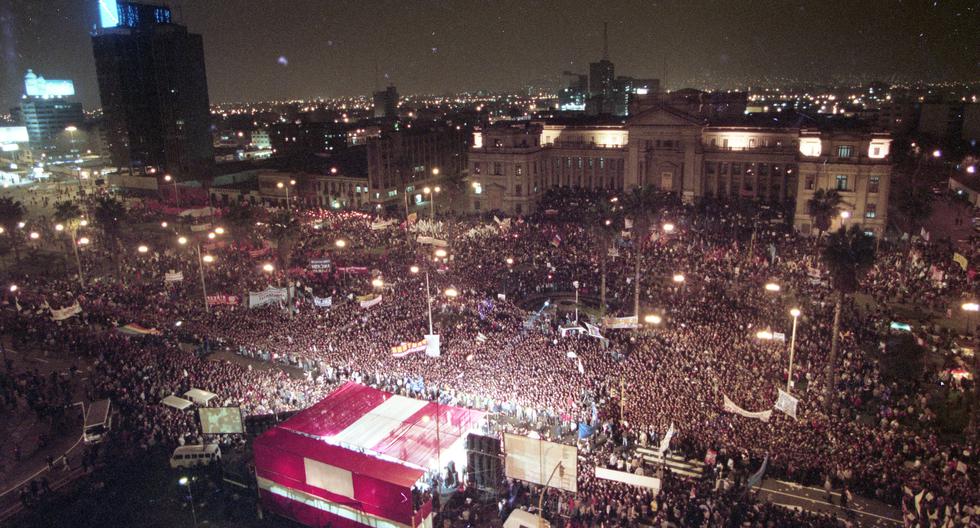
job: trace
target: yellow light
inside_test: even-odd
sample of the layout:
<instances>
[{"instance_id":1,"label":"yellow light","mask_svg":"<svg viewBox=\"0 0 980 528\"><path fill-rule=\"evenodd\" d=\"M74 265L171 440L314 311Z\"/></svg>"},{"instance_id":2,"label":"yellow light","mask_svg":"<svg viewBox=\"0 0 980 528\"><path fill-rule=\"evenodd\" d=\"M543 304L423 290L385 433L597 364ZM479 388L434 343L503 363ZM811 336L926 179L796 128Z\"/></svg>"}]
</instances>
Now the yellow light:
<instances>
[{"instance_id":1,"label":"yellow light","mask_svg":"<svg viewBox=\"0 0 980 528\"><path fill-rule=\"evenodd\" d=\"M410 272L414 274L419 273L419 267L415 265L414 265L410 267Z\"/></svg>"},{"instance_id":2,"label":"yellow light","mask_svg":"<svg viewBox=\"0 0 980 528\"><path fill-rule=\"evenodd\" d=\"M673 232L675 228L674 224L670 223L664 223L663 228L664 232L669 233Z\"/></svg>"},{"instance_id":3,"label":"yellow light","mask_svg":"<svg viewBox=\"0 0 980 528\"><path fill-rule=\"evenodd\" d=\"M79 224L79 225L83 227L87 226L89 222L86 219L82 219Z\"/></svg>"},{"instance_id":4,"label":"yellow light","mask_svg":"<svg viewBox=\"0 0 980 528\"><path fill-rule=\"evenodd\" d=\"M218 227L214 229L215 233L220 235L225 233L225 229L222 227Z\"/></svg>"},{"instance_id":5,"label":"yellow light","mask_svg":"<svg viewBox=\"0 0 980 528\"><path fill-rule=\"evenodd\" d=\"M171 175L168 174L164 176L164 180L168 182L170 182L172 179Z\"/></svg>"},{"instance_id":6,"label":"yellow light","mask_svg":"<svg viewBox=\"0 0 980 528\"><path fill-rule=\"evenodd\" d=\"M432 169L432 174L436 176L438 176L440 173L440 169L437 167Z\"/></svg>"},{"instance_id":7,"label":"yellow light","mask_svg":"<svg viewBox=\"0 0 980 528\"><path fill-rule=\"evenodd\" d=\"M278 181L276 187L281 189L284 188L284 183L280 181L279 183Z\"/></svg>"},{"instance_id":8,"label":"yellow light","mask_svg":"<svg viewBox=\"0 0 980 528\"><path fill-rule=\"evenodd\" d=\"M979 304L975 302L967 302L962 305L962 309L965 311L975 312L980 311L980 304Z\"/></svg>"},{"instance_id":9,"label":"yellow light","mask_svg":"<svg viewBox=\"0 0 980 528\"><path fill-rule=\"evenodd\" d=\"M55 227L56 231L60 231L59 232L64 230L64 225L60 224L56 224Z\"/></svg>"},{"instance_id":10,"label":"yellow light","mask_svg":"<svg viewBox=\"0 0 980 528\"><path fill-rule=\"evenodd\" d=\"M445 292L446 297L454 298L458 296L458 292L455 288L449 287Z\"/></svg>"},{"instance_id":11,"label":"yellow light","mask_svg":"<svg viewBox=\"0 0 980 528\"><path fill-rule=\"evenodd\" d=\"M31 232L29 236L31 239L35 240L39 238L40 236L41 235L37 232Z\"/></svg>"},{"instance_id":12,"label":"yellow light","mask_svg":"<svg viewBox=\"0 0 980 528\"><path fill-rule=\"evenodd\" d=\"M166 228L168 227L168 223L165 221L161 222L161 228Z\"/></svg>"},{"instance_id":13,"label":"yellow light","mask_svg":"<svg viewBox=\"0 0 980 528\"><path fill-rule=\"evenodd\" d=\"M795 318L800 316L801 315L801 311L797 308L792 308L790 311L791 316L793 316Z\"/></svg>"},{"instance_id":14,"label":"yellow light","mask_svg":"<svg viewBox=\"0 0 980 528\"><path fill-rule=\"evenodd\" d=\"M685 277L683 274L677 273L679 274L674 274L672 280L677 283L681 283L685 281Z\"/></svg>"},{"instance_id":15,"label":"yellow light","mask_svg":"<svg viewBox=\"0 0 980 528\"><path fill-rule=\"evenodd\" d=\"M656 314L649 314L644 317L644 322L648 324L652 324L656 325L662 323L662 317Z\"/></svg>"},{"instance_id":16,"label":"yellow light","mask_svg":"<svg viewBox=\"0 0 980 528\"><path fill-rule=\"evenodd\" d=\"M423 192L425 194L429 194L432 192L431 188L427 187L424 187Z\"/></svg>"},{"instance_id":17,"label":"yellow light","mask_svg":"<svg viewBox=\"0 0 980 528\"><path fill-rule=\"evenodd\" d=\"M434 192L437 193L441 192L441 188L440 186L436 186L434 189Z\"/></svg>"},{"instance_id":18,"label":"yellow light","mask_svg":"<svg viewBox=\"0 0 980 528\"><path fill-rule=\"evenodd\" d=\"M15 292L18 290L18 286L14 284L12 286L11 284L10 288L9 288L11 292Z\"/></svg>"},{"instance_id":19,"label":"yellow light","mask_svg":"<svg viewBox=\"0 0 980 528\"><path fill-rule=\"evenodd\" d=\"M445 258L448 254L446 250L440 248L435 251L435 256L439 258Z\"/></svg>"},{"instance_id":20,"label":"yellow light","mask_svg":"<svg viewBox=\"0 0 980 528\"><path fill-rule=\"evenodd\" d=\"M514 259L510 257L509 256L506 260L506 263L509 265L513 265L514 261Z\"/></svg>"},{"instance_id":21,"label":"yellow light","mask_svg":"<svg viewBox=\"0 0 980 528\"><path fill-rule=\"evenodd\" d=\"M761 330L755 334L758 339L765 340L771 340L773 339L773 335L771 331L765 330Z\"/></svg>"},{"instance_id":22,"label":"yellow light","mask_svg":"<svg viewBox=\"0 0 980 528\"><path fill-rule=\"evenodd\" d=\"M140 245L139 247L138 245L137 251L140 253L147 253L148 251L148 247L145 245Z\"/></svg>"},{"instance_id":23,"label":"yellow light","mask_svg":"<svg viewBox=\"0 0 980 528\"><path fill-rule=\"evenodd\" d=\"M267 263L263 265L262 269L266 272L270 272L274 271L274 267L271 263Z\"/></svg>"},{"instance_id":24,"label":"yellow light","mask_svg":"<svg viewBox=\"0 0 980 528\"><path fill-rule=\"evenodd\" d=\"M781 288L779 284L773 283L768 283L764 286L766 290L772 292L776 292L780 291Z\"/></svg>"},{"instance_id":25,"label":"yellow light","mask_svg":"<svg viewBox=\"0 0 980 528\"><path fill-rule=\"evenodd\" d=\"M90 241L88 237L83 237L78 240L78 244L81 245L85 245L89 244Z\"/></svg>"},{"instance_id":26,"label":"yellow light","mask_svg":"<svg viewBox=\"0 0 980 528\"><path fill-rule=\"evenodd\" d=\"M209 232L207 236L208 239L214 239L216 236L217 235L213 232Z\"/></svg>"},{"instance_id":27,"label":"yellow light","mask_svg":"<svg viewBox=\"0 0 980 528\"><path fill-rule=\"evenodd\" d=\"M376 288L382 288L384 284L383 280L379 278L376 278L371 281L372 286Z\"/></svg>"},{"instance_id":28,"label":"yellow light","mask_svg":"<svg viewBox=\"0 0 980 528\"><path fill-rule=\"evenodd\" d=\"M339 248L343 248L347 245L346 241L342 239L339 239L335 241L335 246Z\"/></svg>"},{"instance_id":29,"label":"yellow light","mask_svg":"<svg viewBox=\"0 0 980 528\"><path fill-rule=\"evenodd\" d=\"M840 213L841 218L846 219L850 218L851 214L850 212L845 210Z\"/></svg>"},{"instance_id":30,"label":"yellow light","mask_svg":"<svg viewBox=\"0 0 980 528\"><path fill-rule=\"evenodd\" d=\"M202 258L203 262L207 263L211 263L215 260L214 256L210 255L204 255Z\"/></svg>"},{"instance_id":31,"label":"yellow light","mask_svg":"<svg viewBox=\"0 0 980 528\"><path fill-rule=\"evenodd\" d=\"M185 237L182 236L178 238L178 243L182 245L184 245L187 243L188 239Z\"/></svg>"}]
</instances>

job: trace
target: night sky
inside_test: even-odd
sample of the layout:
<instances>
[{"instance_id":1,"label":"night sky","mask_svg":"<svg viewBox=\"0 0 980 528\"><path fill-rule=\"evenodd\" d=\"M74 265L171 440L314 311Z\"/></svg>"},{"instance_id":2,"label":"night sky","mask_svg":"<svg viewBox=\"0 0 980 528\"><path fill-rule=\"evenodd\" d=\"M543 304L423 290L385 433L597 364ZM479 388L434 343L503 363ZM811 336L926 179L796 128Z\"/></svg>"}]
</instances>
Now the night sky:
<instances>
[{"instance_id":1,"label":"night sky","mask_svg":"<svg viewBox=\"0 0 980 528\"><path fill-rule=\"evenodd\" d=\"M980 10L976 1L752 1L744 0L663 2L616 0L565 1L259 0L171 0L177 20L203 36L211 103L366 94L389 81L395 83L401 93L446 93L464 90L514 90L530 82L548 88L556 86L563 69L586 73L588 62L601 58L602 21L609 21L610 57L620 75L662 78L666 66L668 87L726 88L751 84L787 84L794 81L871 80L980 80ZM100 106L89 34L97 19L96 0L0 0L0 109L15 106L27 67L48 78L73 78L79 98L88 109Z\"/></svg>"}]
</instances>

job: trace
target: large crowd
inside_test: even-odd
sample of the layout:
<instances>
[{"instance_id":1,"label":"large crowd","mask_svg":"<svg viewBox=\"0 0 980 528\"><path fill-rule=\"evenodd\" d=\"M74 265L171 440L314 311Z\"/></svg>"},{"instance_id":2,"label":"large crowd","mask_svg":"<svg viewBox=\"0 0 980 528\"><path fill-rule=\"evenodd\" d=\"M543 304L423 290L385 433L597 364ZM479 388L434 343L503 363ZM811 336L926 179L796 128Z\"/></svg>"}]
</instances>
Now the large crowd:
<instances>
[{"instance_id":1,"label":"large crowd","mask_svg":"<svg viewBox=\"0 0 980 528\"><path fill-rule=\"evenodd\" d=\"M160 405L161 398L197 387L219 394L215 405L239 405L250 415L305 408L349 378L403 393L499 412L555 440L584 422L597 432L578 441L584 454L577 495L549 491L547 515L578 525L629 525L639 520L655 526L837 526L846 519L790 511L745 494L745 477L768 459L766 476L855 494L895 506L931 526L968 526L980 518L978 447L967 436L942 434L929 403L936 390L970 392L969 382L951 383L943 369L928 368L914 383L898 383L885 376L878 357L889 338L893 304L911 304L946 316L959 308L959 295L972 293L972 275L951 260L949 248L920 240L879 244L876 265L843 308L837 383L827 391L826 369L835 299L817 242L747 208L723 204L687 205L662 197L648 243L636 244L643 235L625 231L604 242L596 230L566 213L612 197L568 190L547 197L539 214L506 220L447 216L406 225L401 219L383 226L374 216L356 212L304 210L289 253L265 247L276 240L260 226L250 241L201 238L202 251L215 257L203 270L209 294L237 298L238 305L214 305L205 313L196 253L171 241L172 224L144 254L104 243L95 227L81 262L90 272L83 288L75 278L16 273L17 293L6 291L0 326L17 349L43 348L52 355L85 358L96 366L84 389L90 399L111 398L121 413L113 441L133 453L203 440L193 414ZM724 454L696 480L665 473L660 494L595 477L590 468L609 462L610 455L631 458L624 446L657 442L674 426L671 450L702 460L708 451ZM0 374L0 404L46 414L66 400L64 386L32 373L15 373L9 367ZM787 379L791 306L801 309L790 391L801 401L796 419L776 411L767 422L723 411L724 396L748 411L771 409ZM602 329L602 339L583 334L560 335L559 328L590 320L598 326L603 269L607 316L632 316L634 289L640 287L640 329ZM441 335L441 357L394 357L390 348L428 334L427 296L431 296L435 332ZM270 287L291 286L287 301L249 309L249 294ZM530 503L531 490L513 481L507 487L507 507ZM256 359L286 368L251 368L246 361L214 360L216 351ZM55 322L48 308L68 307L77 300L83 312ZM416 239L420 235L448 241L444 257ZM115 329L133 323L159 332L132 337ZM931 328L916 328L917 338L928 345L941 340ZM311 272L310 260L330 259L329 271ZM634 251L642 253L640 284L634 284ZM786 335L786 341L757 339L761 329ZM381 295L381 302L363 309L357 296ZM652 473L656 469L637 462L629 471ZM661 315L659 324L644 324L646 313ZM570 300L577 289L582 308L575 312ZM181 281L164 281L167 272L182 272ZM780 292L765 289L766 283L780 284Z\"/></svg>"}]
</instances>

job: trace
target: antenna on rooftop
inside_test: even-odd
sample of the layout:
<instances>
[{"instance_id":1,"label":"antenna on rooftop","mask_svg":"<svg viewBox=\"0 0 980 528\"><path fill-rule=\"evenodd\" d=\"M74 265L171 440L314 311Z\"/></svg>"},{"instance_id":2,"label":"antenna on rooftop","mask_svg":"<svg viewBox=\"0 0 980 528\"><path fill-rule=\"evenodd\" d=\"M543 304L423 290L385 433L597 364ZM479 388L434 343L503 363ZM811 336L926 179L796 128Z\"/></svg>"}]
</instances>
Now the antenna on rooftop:
<instances>
[{"instance_id":1,"label":"antenna on rooftop","mask_svg":"<svg viewBox=\"0 0 980 528\"><path fill-rule=\"evenodd\" d=\"M608 60L608 23L604 21L603 38L603 57L602 55L603 60Z\"/></svg>"}]
</instances>

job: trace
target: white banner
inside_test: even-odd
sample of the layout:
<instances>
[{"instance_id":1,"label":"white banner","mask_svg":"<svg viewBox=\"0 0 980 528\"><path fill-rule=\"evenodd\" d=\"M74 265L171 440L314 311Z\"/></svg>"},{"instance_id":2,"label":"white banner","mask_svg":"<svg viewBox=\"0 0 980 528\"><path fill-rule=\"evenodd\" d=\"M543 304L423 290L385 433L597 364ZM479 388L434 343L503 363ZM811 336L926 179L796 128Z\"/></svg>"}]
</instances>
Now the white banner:
<instances>
[{"instance_id":1,"label":"white banner","mask_svg":"<svg viewBox=\"0 0 980 528\"><path fill-rule=\"evenodd\" d=\"M397 223L397 221L393 219L388 220L377 220L371 223L370 226L371 230L383 230L388 228L388 227Z\"/></svg>"},{"instance_id":2,"label":"white banner","mask_svg":"<svg viewBox=\"0 0 980 528\"><path fill-rule=\"evenodd\" d=\"M585 323L586 328L589 336L595 337L601 339L605 338L601 335L599 327L589 323Z\"/></svg>"},{"instance_id":3,"label":"white banner","mask_svg":"<svg viewBox=\"0 0 980 528\"><path fill-rule=\"evenodd\" d=\"M165 283L169 283L180 282L183 280L183 275L181 271L175 271L171 270L165 273Z\"/></svg>"},{"instance_id":4,"label":"white banner","mask_svg":"<svg viewBox=\"0 0 980 528\"><path fill-rule=\"evenodd\" d=\"M564 338L570 334L581 333L587 333L586 329L579 326L569 326L567 327L563 326L559 326L560 337Z\"/></svg>"},{"instance_id":5,"label":"white banner","mask_svg":"<svg viewBox=\"0 0 980 528\"><path fill-rule=\"evenodd\" d=\"M658 448L658 452L662 457L669 447L669 445L676 431L673 423L672 422L667 432L661 441Z\"/></svg>"},{"instance_id":6,"label":"white banner","mask_svg":"<svg viewBox=\"0 0 980 528\"><path fill-rule=\"evenodd\" d=\"M200 232L207 231L211 228L211 224L192 224L189 229L193 232Z\"/></svg>"},{"instance_id":7,"label":"white banner","mask_svg":"<svg viewBox=\"0 0 980 528\"><path fill-rule=\"evenodd\" d=\"M431 245L438 247L448 247L448 243L447 241L432 237L421 235L417 236L417 241L421 244Z\"/></svg>"},{"instance_id":8,"label":"white banner","mask_svg":"<svg viewBox=\"0 0 980 528\"><path fill-rule=\"evenodd\" d=\"M790 394L778 388L778 398L775 404L774 408L796 419L797 419L797 411L798 399Z\"/></svg>"},{"instance_id":9,"label":"white banner","mask_svg":"<svg viewBox=\"0 0 980 528\"><path fill-rule=\"evenodd\" d=\"M315 307L327 308L332 306L332 296L324 298L320 298L315 296L313 298Z\"/></svg>"},{"instance_id":10,"label":"white banner","mask_svg":"<svg viewBox=\"0 0 980 528\"><path fill-rule=\"evenodd\" d=\"M604 317L602 321L604 327L611 329L623 329L638 328L638 320L637 316L627 316L625 317Z\"/></svg>"},{"instance_id":11,"label":"white banner","mask_svg":"<svg viewBox=\"0 0 980 528\"><path fill-rule=\"evenodd\" d=\"M379 294L372 296L373 295L359 296L358 298L359 304L361 308L369 308L374 306L378 304L382 301L382 296Z\"/></svg>"},{"instance_id":12,"label":"white banner","mask_svg":"<svg viewBox=\"0 0 980 528\"><path fill-rule=\"evenodd\" d=\"M425 340L427 345L425 351L426 355L429 357L441 357L440 340L440 336L437 334L427 334Z\"/></svg>"},{"instance_id":13,"label":"white banner","mask_svg":"<svg viewBox=\"0 0 980 528\"><path fill-rule=\"evenodd\" d=\"M82 310L77 300L70 306L58 309L49 308L52 320L57 321L64 320L81 313Z\"/></svg>"},{"instance_id":14,"label":"white banner","mask_svg":"<svg viewBox=\"0 0 980 528\"><path fill-rule=\"evenodd\" d=\"M611 470L600 466L596 466L595 471L596 478L625 483L630 485L654 490L654 494L658 494L661 487L661 481L654 477L642 476L622 471Z\"/></svg>"},{"instance_id":15,"label":"white banner","mask_svg":"<svg viewBox=\"0 0 980 528\"><path fill-rule=\"evenodd\" d=\"M267 289L260 292L249 292L249 307L252 308L278 302L282 302L287 300L287 292L286 288L275 288L270 286Z\"/></svg>"},{"instance_id":16,"label":"white banner","mask_svg":"<svg viewBox=\"0 0 980 528\"><path fill-rule=\"evenodd\" d=\"M730 400L727 396L723 395L724 401L723 407L724 411L733 413L750 418L758 419L764 422L769 422L772 413L771 409L765 411L755 412L751 412L743 409Z\"/></svg>"}]
</instances>

